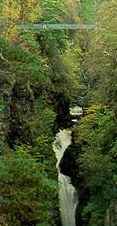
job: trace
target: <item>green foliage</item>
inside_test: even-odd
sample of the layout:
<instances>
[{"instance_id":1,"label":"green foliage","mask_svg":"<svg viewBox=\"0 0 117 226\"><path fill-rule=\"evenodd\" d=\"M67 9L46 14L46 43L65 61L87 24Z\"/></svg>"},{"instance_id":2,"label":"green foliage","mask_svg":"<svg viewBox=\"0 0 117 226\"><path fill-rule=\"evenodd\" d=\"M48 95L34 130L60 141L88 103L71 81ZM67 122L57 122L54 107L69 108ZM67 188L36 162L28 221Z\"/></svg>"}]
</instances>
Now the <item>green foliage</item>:
<instances>
[{"instance_id":1,"label":"green foliage","mask_svg":"<svg viewBox=\"0 0 117 226\"><path fill-rule=\"evenodd\" d=\"M41 6L42 12L40 22L44 24L48 23L49 24L64 23L64 18L66 14L66 10L64 6L63 1L57 0L55 1L51 0L44 0L46 1L41 1ZM63 30L56 30L56 33L54 30L52 31L47 30L40 33L41 37L41 45L45 46L46 49L49 49L51 55L52 48L55 47L57 52L58 52L58 50L62 51L64 50L66 46L67 36L65 31Z\"/></svg>"},{"instance_id":2,"label":"green foliage","mask_svg":"<svg viewBox=\"0 0 117 226\"><path fill-rule=\"evenodd\" d=\"M68 91L68 96L71 96L71 100L74 100L78 98L78 93L81 88L81 85L79 79L80 69L80 62L78 62L78 58L79 60L81 56L82 55L81 50L78 45L79 44L77 38L78 40L78 37L76 33L74 36L73 42L69 43L65 52L63 55L63 61L64 65L63 65L65 70L64 74L66 75L66 94Z\"/></svg>"},{"instance_id":3,"label":"green foliage","mask_svg":"<svg viewBox=\"0 0 117 226\"><path fill-rule=\"evenodd\" d=\"M23 82L27 82L29 80L34 83L34 82L36 83L37 82L43 85L47 85L51 84L49 77L45 76L44 73L44 67L43 62L40 56L35 53L31 52L32 51L27 51L21 47L16 45L10 44L3 39L0 38L0 44L1 52L5 60L2 63L2 69L4 68L11 73L12 73L12 77L15 76L17 76L13 78L23 80Z\"/></svg>"},{"instance_id":4,"label":"green foliage","mask_svg":"<svg viewBox=\"0 0 117 226\"><path fill-rule=\"evenodd\" d=\"M41 99L40 101L38 100L39 107L36 101L35 106L35 118L32 114L28 120L28 124L30 128L31 132L32 142L33 148L31 152L31 155L35 157L37 161L43 163L44 168L47 173L53 178L55 179L57 175L56 168L52 166L53 162L56 166L56 161L52 148L52 143L54 139L53 133L52 131L54 124L54 123L56 116L55 112L52 111L52 109L45 106L44 102Z\"/></svg>"},{"instance_id":5,"label":"green foliage","mask_svg":"<svg viewBox=\"0 0 117 226\"><path fill-rule=\"evenodd\" d=\"M2 202L0 202L2 207L0 215L1 217L1 222L5 222L11 225L19 226L24 224L31 225L41 224L50 225L55 225L58 220L58 191L56 188L57 184L56 183L57 177L56 162L52 148L53 137L52 130L54 122L56 116L53 110L47 106L46 101L43 97L45 92L46 88L50 89L51 83L49 76L45 75L45 70L46 66L45 61L39 54L37 50L39 46L37 43L37 47L32 44L36 44L36 40L34 40L34 36L27 37L26 34L22 37L28 42L26 48L8 42L1 38L0 39L1 65L0 63L1 73L1 78L2 86L0 87L2 96L1 103L1 112L2 118L0 126L1 149L3 156L0 161L1 169L0 177L1 176L0 182L1 181L0 187L1 193L0 195ZM12 150L6 150L5 143L9 145ZM17 154L9 157L8 155L11 151ZM4 115L7 119L4 123ZM3 132L3 127L4 129L4 135Z\"/></svg>"},{"instance_id":6,"label":"green foliage","mask_svg":"<svg viewBox=\"0 0 117 226\"><path fill-rule=\"evenodd\" d=\"M44 2L43 0L41 4L42 10L42 19L43 17L45 24L46 22L51 23L57 23L57 22L59 23L64 15L66 15L66 11L63 4L64 3L63 0L62 1L58 0L55 1L51 0L50 1L46 0Z\"/></svg>"},{"instance_id":7,"label":"green foliage","mask_svg":"<svg viewBox=\"0 0 117 226\"><path fill-rule=\"evenodd\" d=\"M97 23L97 12L101 6L102 4L105 0L80 0L80 18L84 21L82 22L89 23Z\"/></svg>"},{"instance_id":8,"label":"green foliage","mask_svg":"<svg viewBox=\"0 0 117 226\"><path fill-rule=\"evenodd\" d=\"M12 154L12 155L2 157L0 160L0 207L0 215L5 217L9 225L23 225L24 222L26 225L45 222L45 224L51 224L55 205L56 205L57 187L56 182L49 179L47 175L43 170L43 166L35 162L31 157L27 156L16 155Z\"/></svg>"},{"instance_id":9,"label":"green foliage","mask_svg":"<svg viewBox=\"0 0 117 226\"><path fill-rule=\"evenodd\" d=\"M117 55L117 48L116 29L116 25L115 27L117 15L116 10L114 10L117 6L117 2L115 1L107 1L103 6L98 13L98 17L99 27L92 33L90 43L90 47L89 51L86 56L86 65L85 63L86 70L86 74L89 79L89 91L88 96L91 100L91 102L98 102L106 104L104 105L109 105L115 112L116 110L116 75L117 67L116 69L117 61L116 63Z\"/></svg>"},{"instance_id":10,"label":"green foliage","mask_svg":"<svg viewBox=\"0 0 117 226\"><path fill-rule=\"evenodd\" d=\"M47 69L46 73L50 76L54 85L55 90L62 91L63 95L64 93L70 100L71 93L73 94L73 98L76 98L76 91L79 86L78 76L80 67L78 61L79 54L80 50L79 46L78 41L74 34L72 34L70 38L70 32L64 30L50 30L40 31L37 35L37 40L39 43L41 52L43 56L47 63ZM40 22L45 24L47 23L51 24L62 23L62 24L66 23L67 19L68 17L69 19L67 4L68 4L67 0L65 5L65 2L59 0L55 1L51 1L45 0L47 1L41 1L41 5L42 13ZM75 49L76 47L76 51L75 53Z\"/></svg>"},{"instance_id":11,"label":"green foliage","mask_svg":"<svg viewBox=\"0 0 117 226\"><path fill-rule=\"evenodd\" d=\"M65 2L59 0L55 1L40 1L39 4L40 11L36 10L36 4L32 8L34 1L32 1L32 6L28 0L16 14L17 9L21 6L21 2L12 1L4 1L4 10L1 11L5 13L5 18L10 18L9 23L5 25L6 31L1 35L8 38L6 42L5 38L0 37L0 67L2 74L2 81L4 84L1 89L2 96L1 107L2 121L1 119L2 131L4 128L4 138L1 143L9 145L6 149L2 149L2 156L0 160L0 195L1 203L0 220L11 226L30 225L57 225L59 220L58 205L58 193L56 181L57 179L56 160L52 148L52 143L54 139L53 128L57 113L59 112L58 105L63 106L65 102L69 103L71 99L73 100L77 98L77 90L80 87L78 77L80 66L78 60L81 54L77 38L74 34L64 30L56 31L40 31L35 34L31 31L24 31L19 34L17 27L13 25L13 20L19 24L22 21L34 21L36 15L36 22L45 23L64 23L70 16L66 7ZM7 6L11 2L10 8ZM34 15L35 9L37 14ZM64 109L60 109L61 113Z\"/></svg>"},{"instance_id":12,"label":"green foliage","mask_svg":"<svg viewBox=\"0 0 117 226\"><path fill-rule=\"evenodd\" d=\"M97 21L97 27L86 37L86 32L84 32L83 40L81 39L81 45L83 41L83 46L85 51L82 59L83 59L81 75L84 87L83 94L83 103L86 104L84 107L84 115L78 123L75 129L75 144L77 147L77 165L79 181L81 182L78 186L80 199L82 198L81 204L82 220L86 221L86 225L93 226L105 226L116 225L117 219L116 220L117 198L117 176L117 128L116 124L117 110L117 101L116 88L117 80L116 82L117 62L117 44L116 29L117 11L115 10L117 7L117 1L105 1L81 1L81 14L83 21L90 23ZM86 105L89 107L85 110ZM88 190L88 198L86 193ZM84 197L84 200L82 196L86 197L86 201Z\"/></svg>"},{"instance_id":13,"label":"green foliage","mask_svg":"<svg viewBox=\"0 0 117 226\"><path fill-rule=\"evenodd\" d=\"M82 146L79 154L78 152L77 162L79 170L79 175L84 181L84 186L89 189L90 192L89 201L85 204L82 215L89 221L88 225L93 226L105 226L105 222L107 218L107 211L111 202L117 198L116 196L117 188L115 184L116 179L114 179L117 172L117 166L116 168L117 161L115 157L113 158L116 154L114 151L116 147L115 139L117 141L117 129L115 121L115 116L113 112L106 107L102 105L96 105L89 107L87 111L85 116L80 120L80 124L75 128L75 142L78 147Z\"/></svg>"},{"instance_id":14,"label":"green foliage","mask_svg":"<svg viewBox=\"0 0 117 226\"><path fill-rule=\"evenodd\" d=\"M67 14L66 19L65 17L65 22L68 23L72 23L70 24L74 23L78 23L80 22L79 13L80 6L80 2L76 0L65 0L64 3Z\"/></svg>"},{"instance_id":15,"label":"green foliage","mask_svg":"<svg viewBox=\"0 0 117 226\"><path fill-rule=\"evenodd\" d=\"M2 121L4 109L5 108L5 104L1 99L0 104L0 154L3 150L4 144L5 139L3 126L3 122Z\"/></svg>"}]
</instances>

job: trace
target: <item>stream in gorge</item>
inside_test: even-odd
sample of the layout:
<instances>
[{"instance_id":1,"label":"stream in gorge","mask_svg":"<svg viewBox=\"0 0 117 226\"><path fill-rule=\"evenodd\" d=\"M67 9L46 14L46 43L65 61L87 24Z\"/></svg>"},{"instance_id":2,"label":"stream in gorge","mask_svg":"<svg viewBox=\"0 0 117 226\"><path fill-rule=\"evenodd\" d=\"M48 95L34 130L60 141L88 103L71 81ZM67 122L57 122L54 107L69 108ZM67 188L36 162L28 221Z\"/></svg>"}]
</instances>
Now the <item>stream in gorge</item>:
<instances>
[{"instance_id":1,"label":"stream in gorge","mask_svg":"<svg viewBox=\"0 0 117 226\"><path fill-rule=\"evenodd\" d=\"M66 149L71 143L71 131L66 129L66 130L64 129L59 131L61 132L57 133L55 142L53 144L53 149L55 153L55 155L57 159L57 165L56 165L58 169L58 180L60 185L59 196L60 211L62 226L75 226L75 211L77 203L77 194L75 189L71 183L70 184L70 179L69 177L64 175L60 172L59 165L61 159Z\"/></svg>"},{"instance_id":2,"label":"stream in gorge","mask_svg":"<svg viewBox=\"0 0 117 226\"><path fill-rule=\"evenodd\" d=\"M58 172L58 179L60 188L59 191L59 199L60 211L62 226L76 226L75 218L75 214L76 208L78 201L77 193L74 186L71 183L71 181L69 177L64 175L60 172L59 164L63 156L65 151L67 148L71 143L72 139L71 130L67 129L62 129L64 130L61 130L57 133L56 138L53 144L53 148L57 161L56 168L57 166ZM70 110L71 115L75 115L79 116L82 115L82 108L76 107Z\"/></svg>"}]
</instances>

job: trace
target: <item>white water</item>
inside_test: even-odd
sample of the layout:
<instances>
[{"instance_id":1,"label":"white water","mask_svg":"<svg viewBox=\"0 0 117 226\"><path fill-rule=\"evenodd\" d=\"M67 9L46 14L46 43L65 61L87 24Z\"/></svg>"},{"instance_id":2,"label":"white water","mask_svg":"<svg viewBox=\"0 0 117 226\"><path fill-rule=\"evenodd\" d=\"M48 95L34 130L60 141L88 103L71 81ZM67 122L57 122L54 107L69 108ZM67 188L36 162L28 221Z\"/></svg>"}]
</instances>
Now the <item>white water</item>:
<instances>
[{"instance_id":1,"label":"white water","mask_svg":"<svg viewBox=\"0 0 117 226\"><path fill-rule=\"evenodd\" d=\"M83 115L83 109L81 107L77 106L76 106L72 108L70 108L70 114L74 116L79 116Z\"/></svg>"},{"instance_id":2,"label":"white water","mask_svg":"<svg viewBox=\"0 0 117 226\"><path fill-rule=\"evenodd\" d=\"M77 203L77 194L75 189L71 183L70 182L70 178L60 173L59 166L58 168L61 159L66 149L71 143L71 131L67 130L64 129L59 131L61 132L57 133L55 142L53 144L53 149L55 153L55 155L57 159L57 163L56 165L58 169L58 178L60 185L59 195L60 203L60 210L62 226L76 226L75 219L75 211Z\"/></svg>"}]
</instances>

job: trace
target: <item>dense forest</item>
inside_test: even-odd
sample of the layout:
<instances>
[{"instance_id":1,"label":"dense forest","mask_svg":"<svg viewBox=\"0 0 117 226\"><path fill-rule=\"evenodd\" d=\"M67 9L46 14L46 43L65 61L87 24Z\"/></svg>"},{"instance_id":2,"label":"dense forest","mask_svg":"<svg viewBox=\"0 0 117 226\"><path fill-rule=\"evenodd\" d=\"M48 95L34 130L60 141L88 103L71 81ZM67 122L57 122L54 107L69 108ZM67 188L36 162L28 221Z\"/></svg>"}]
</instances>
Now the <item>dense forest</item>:
<instances>
[{"instance_id":1,"label":"dense forest","mask_svg":"<svg viewBox=\"0 0 117 226\"><path fill-rule=\"evenodd\" d=\"M55 139L56 134L60 128L70 128L72 131L72 143L67 150L67 157L63 157L61 164L61 168L65 174L70 176L73 183L77 191L79 201L76 210L76 225L81 226L117 226L117 107L117 29L116 25L117 21L117 0L111 0L1 0L0 5L0 226L61 226L59 207L59 199L58 194L59 188L56 164L56 159L52 148L52 144ZM86 28L82 30L63 29L57 30L41 29L24 29L20 26L27 24L89 24L93 24L94 28L90 30ZM70 107L79 106L83 108L83 114L74 126L71 122ZM69 172L65 169L64 164L70 168Z\"/></svg>"}]
</instances>

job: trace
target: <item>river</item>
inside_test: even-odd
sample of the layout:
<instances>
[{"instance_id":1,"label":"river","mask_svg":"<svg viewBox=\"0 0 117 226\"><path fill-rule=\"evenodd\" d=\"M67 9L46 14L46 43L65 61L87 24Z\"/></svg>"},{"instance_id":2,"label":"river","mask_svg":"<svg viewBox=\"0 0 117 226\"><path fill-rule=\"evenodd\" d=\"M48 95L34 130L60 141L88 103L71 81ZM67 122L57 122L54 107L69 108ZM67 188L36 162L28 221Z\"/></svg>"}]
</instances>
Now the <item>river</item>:
<instances>
[{"instance_id":1,"label":"river","mask_svg":"<svg viewBox=\"0 0 117 226\"><path fill-rule=\"evenodd\" d=\"M71 143L71 131L66 129L62 129L64 130L61 130L57 133L55 142L53 144L53 150L54 150L57 161L57 164L56 164L58 171L58 179L60 188L59 191L59 197L60 211L62 226L76 226L75 219L75 211L77 204L77 194L75 189L73 185L72 185L69 177L64 175L60 172L59 165L61 159L66 149Z\"/></svg>"}]
</instances>

